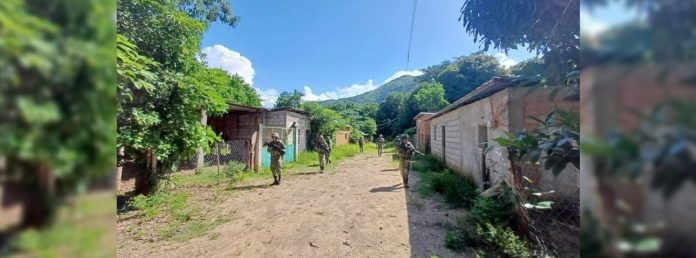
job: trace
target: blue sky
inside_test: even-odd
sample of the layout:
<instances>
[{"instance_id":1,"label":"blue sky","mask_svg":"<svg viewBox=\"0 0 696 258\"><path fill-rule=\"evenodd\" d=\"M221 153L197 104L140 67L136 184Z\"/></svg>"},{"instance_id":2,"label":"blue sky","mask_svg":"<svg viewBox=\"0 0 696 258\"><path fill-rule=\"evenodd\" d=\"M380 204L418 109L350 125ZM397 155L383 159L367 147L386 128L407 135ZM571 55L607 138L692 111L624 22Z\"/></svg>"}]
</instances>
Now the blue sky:
<instances>
[{"instance_id":1,"label":"blue sky","mask_svg":"<svg viewBox=\"0 0 696 258\"><path fill-rule=\"evenodd\" d=\"M267 105L273 103L280 92L298 90L306 94L306 100L318 100L351 96L376 88L390 78L404 74L418 74L417 70L453 57L478 51L478 44L473 42L473 37L467 35L458 19L462 0L418 0L410 62L406 68L406 56L412 8L412 2L403 0L353 0L349 1L269 0L265 1L249 0L231 0L235 14L241 17L239 25L233 28L217 23L213 24L205 35L202 46L210 67L220 67L232 73L240 74L257 89ZM523 49L509 52L509 57L492 50L508 65L534 56Z\"/></svg>"}]
</instances>

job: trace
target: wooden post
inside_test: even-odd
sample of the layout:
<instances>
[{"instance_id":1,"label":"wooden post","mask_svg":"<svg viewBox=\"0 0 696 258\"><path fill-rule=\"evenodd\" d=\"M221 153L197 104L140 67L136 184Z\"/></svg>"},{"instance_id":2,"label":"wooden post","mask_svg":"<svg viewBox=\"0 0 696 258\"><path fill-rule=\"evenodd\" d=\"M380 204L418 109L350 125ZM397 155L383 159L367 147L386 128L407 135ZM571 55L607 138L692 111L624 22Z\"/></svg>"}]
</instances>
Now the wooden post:
<instances>
[{"instance_id":1,"label":"wooden post","mask_svg":"<svg viewBox=\"0 0 696 258\"><path fill-rule=\"evenodd\" d=\"M218 186L219 184L220 176L219 178L220 172L220 152L219 143L216 143L216 151L217 175L217 182Z\"/></svg>"},{"instance_id":2,"label":"wooden post","mask_svg":"<svg viewBox=\"0 0 696 258\"><path fill-rule=\"evenodd\" d=\"M204 158L205 154L203 151L204 150L199 150L197 156L197 162L196 166L197 168L201 168L205 166L204 162L205 162ZM201 109L201 117L200 121L201 123L204 127L207 126L207 112L204 108L202 111Z\"/></svg>"}]
</instances>

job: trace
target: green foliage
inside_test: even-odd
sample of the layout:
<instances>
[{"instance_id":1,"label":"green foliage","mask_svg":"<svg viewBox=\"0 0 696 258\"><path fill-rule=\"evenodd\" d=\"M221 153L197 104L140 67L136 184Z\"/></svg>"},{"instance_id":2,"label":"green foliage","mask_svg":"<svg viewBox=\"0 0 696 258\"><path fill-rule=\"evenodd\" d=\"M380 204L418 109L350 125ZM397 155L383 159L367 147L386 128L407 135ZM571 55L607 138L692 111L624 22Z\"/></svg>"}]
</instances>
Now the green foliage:
<instances>
[{"instance_id":1,"label":"green foliage","mask_svg":"<svg viewBox=\"0 0 696 258\"><path fill-rule=\"evenodd\" d=\"M317 139L318 135L322 134L325 135L334 135L338 129L346 127L349 123L349 122L337 112L331 109L322 106L315 102L306 102L301 104L300 109L309 113L311 133L308 139Z\"/></svg>"},{"instance_id":2,"label":"green foliage","mask_svg":"<svg viewBox=\"0 0 696 258\"><path fill-rule=\"evenodd\" d=\"M234 161L230 161L225 167L223 171L224 171L226 178L227 176L228 182L230 184L238 181L239 177L240 174L245 172L246 170L246 165L242 163Z\"/></svg>"},{"instance_id":3,"label":"green foliage","mask_svg":"<svg viewBox=\"0 0 696 258\"><path fill-rule=\"evenodd\" d=\"M489 223L498 226L508 226L514 217L513 211L514 209L514 204L512 201L512 196L509 188L507 188L502 195L488 198L480 196L474 200L473 205L469 211L469 220L474 224L480 224Z\"/></svg>"},{"instance_id":4,"label":"green foliage","mask_svg":"<svg viewBox=\"0 0 696 258\"><path fill-rule=\"evenodd\" d=\"M399 112L401 108L401 105L407 96L402 93L394 93L388 96L387 96L385 100L379 104L379 108L375 115L375 119L377 123L378 129L378 133L382 134L386 137L392 137L398 132L398 128L399 124L398 122Z\"/></svg>"},{"instance_id":5,"label":"green foliage","mask_svg":"<svg viewBox=\"0 0 696 258\"><path fill-rule=\"evenodd\" d=\"M212 116L226 112L230 103L260 107L260 99L253 88L236 75L231 76L222 70L205 68L197 59L203 34L209 22L218 20L234 26L238 18L233 16L229 4L225 1L187 1L119 0L117 29L119 33L117 53L118 73L118 131L117 142L119 147L124 147L129 158L139 161L145 153L152 151L158 158L162 171L172 170L177 161L191 157L199 150L208 151L211 143L219 140L212 130L199 124L203 109Z\"/></svg>"},{"instance_id":6,"label":"green foliage","mask_svg":"<svg viewBox=\"0 0 696 258\"><path fill-rule=\"evenodd\" d=\"M503 226L497 226L489 223L476 225L475 236L481 240L494 247L508 257L521 258L528 258L533 257L528 242L516 235L510 228Z\"/></svg>"},{"instance_id":7,"label":"green foliage","mask_svg":"<svg viewBox=\"0 0 696 258\"><path fill-rule=\"evenodd\" d=\"M186 206L189 197L186 193L174 192L162 190L163 191L158 191L153 194L148 196L140 195L133 197L128 204L133 208L142 212L141 214L147 218L153 218L158 216L163 213L174 213L182 211Z\"/></svg>"},{"instance_id":8,"label":"green foliage","mask_svg":"<svg viewBox=\"0 0 696 258\"><path fill-rule=\"evenodd\" d=\"M299 109L302 103L302 98L304 94L296 90L295 89L292 93L285 91L280 94L276 102L275 107L278 108L292 108Z\"/></svg>"},{"instance_id":9,"label":"green foliage","mask_svg":"<svg viewBox=\"0 0 696 258\"><path fill-rule=\"evenodd\" d=\"M176 4L169 2L149 0L119 0L118 4L117 21L117 30L119 34L123 35L137 46L141 54L149 57L162 64L164 68L177 72L188 72L195 68L198 64L196 56L200 50L202 35L205 31L207 23L190 16L184 11L180 10Z\"/></svg>"},{"instance_id":10,"label":"green foliage","mask_svg":"<svg viewBox=\"0 0 696 258\"><path fill-rule=\"evenodd\" d=\"M447 169L443 163L431 156L426 156L416 160L413 165L413 169L421 173L421 187L418 191L423 195L428 196L433 192L441 194L447 203L457 208L470 208L479 195L478 188L473 181Z\"/></svg>"},{"instance_id":11,"label":"green foliage","mask_svg":"<svg viewBox=\"0 0 696 258\"><path fill-rule=\"evenodd\" d=\"M550 113L543 119L532 117L540 123L531 133L523 130L519 131L516 135L511 133L506 136L493 139L499 146L506 147L510 155L514 162L536 163L541 159L541 155L545 153L544 162L544 169L553 171L554 175L558 175L569 163L578 168L580 156L579 142L580 138L579 133L579 113L576 111L568 111L559 109ZM496 145L489 145L488 151Z\"/></svg>"},{"instance_id":12,"label":"green foliage","mask_svg":"<svg viewBox=\"0 0 696 258\"><path fill-rule=\"evenodd\" d=\"M358 105L350 103L346 104L341 104L330 107L349 121L351 126L351 140L354 142L364 134L373 135L377 132L377 125L374 118L378 106L376 104Z\"/></svg>"},{"instance_id":13,"label":"green foliage","mask_svg":"<svg viewBox=\"0 0 696 258\"><path fill-rule=\"evenodd\" d=\"M116 96L114 85L116 80L115 57L116 40L112 17L115 10L114 2L99 3L86 0L42 1L0 0L0 54L2 61L2 71L0 75L0 106L3 110L0 114L0 156L6 157L7 173L20 173L28 190L33 191L41 201L40 205L51 206L57 203L47 201L47 196L36 182L36 171L50 172L55 176L55 193L50 197L56 200L85 188L92 180L109 175L109 169L115 166L115 140L113 136L116 127L114 103Z\"/></svg>"},{"instance_id":14,"label":"green foliage","mask_svg":"<svg viewBox=\"0 0 696 258\"><path fill-rule=\"evenodd\" d=\"M442 84L445 91L445 96L448 102L453 102L459 99L475 89L485 82L489 81L496 76L502 75L503 71L498 61L494 56L486 54L482 52L477 52L470 55L457 58L444 69L435 77L436 81Z\"/></svg>"},{"instance_id":15,"label":"green foliage","mask_svg":"<svg viewBox=\"0 0 696 258\"><path fill-rule=\"evenodd\" d=\"M461 208L469 208L474 202L479 194L478 189L474 182L447 169L444 171L439 173L433 174L430 183L434 191L443 195L446 202L454 207Z\"/></svg>"},{"instance_id":16,"label":"green foliage","mask_svg":"<svg viewBox=\"0 0 696 258\"><path fill-rule=\"evenodd\" d=\"M511 67L510 66L510 71L511 75L516 76L522 76L529 77L541 80L545 78L549 68L544 62L542 58L531 58L521 62Z\"/></svg>"},{"instance_id":17,"label":"green foliage","mask_svg":"<svg viewBox=\"0 0 696 258\"><path fill-rule=\"evenodd\" d=\"M445 237L445 247L452 249L452 250L461 251L465 250L467 247L466 240L466 236L461 233L462 232L456 231L448 231Z\"/></svg>"},{"instance_id":18,"label":"green foliage","mask_svg":"<svg viewBox=\"0 0 696 258\"><path fill-rule=\"evenodd\" d=\"M169 0L176 3L183 10L187 12L190 16L200 20L205 21L210 23L218 21L233 27L237 25L240 19L239 17L234 15L232 7L229 1L223 0Z\"/></svg>"},{"instance_id":19,"label":"green foliage","mask_svg":"<svg viewBox=\"0 0 696 258\"><path fill-rule=\"evenodd\" d=\"M448 105L450 103L445 98L445 92L441 83L433 82L430 83L423 83L406 98L405 98L400 106L399 113L399 124L400 126L399 131L415 126L415 122L413 119L419 112L436 112Z\"/></svg>"},{"instance_id":20,"label":"green foliage","mask_svg":"<svg viewBox=\"0 0 696 258\"><path fill-rule=\"evenodd\" d=\"M49 227L40 230L32 229L24 230L13 237L9 242L9 249L15 249L22 250L20 256L31 257L45 257L49 258L68 257L84 258L93 257L113 257L116 251L114 243L117 239L114 233L113 208L116 202L111 194L99 194L97 195L86 195L78 197L73 206L63 206L58 209L56 222Z\"/></svg>"},{"instance_id":21,"label":"green foliage","mask_svg":"<svg viewBox=\"0 0 696 258\"><path fill-rule=\"evenodd\" d=\"M580 36L579 19L579 0L557 1L528 1L520 0L508 1L503 4L484 0L466 0L460 10L461 14L460 18L467 33L472 34L475 42L480 42L484 51L488 51L490 46L506 52L511 49L517 49L518 45L527 46L527 49L543 56L546 62L555 72L550 74L552 81L559 81L563 75L577 68L579 61L579 40Z\"/></svg>"}]
</instances>

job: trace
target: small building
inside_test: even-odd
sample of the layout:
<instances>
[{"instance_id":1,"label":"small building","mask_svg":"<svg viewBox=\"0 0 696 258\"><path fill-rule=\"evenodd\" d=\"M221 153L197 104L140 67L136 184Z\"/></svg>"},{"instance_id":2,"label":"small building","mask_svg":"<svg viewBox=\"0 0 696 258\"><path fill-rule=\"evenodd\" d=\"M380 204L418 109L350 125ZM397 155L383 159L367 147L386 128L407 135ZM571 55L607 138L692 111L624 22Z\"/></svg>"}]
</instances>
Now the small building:
<instances>
[{"instance_id":1,"label":"small building","mask_svg":"<svg viewBox=\"0 0 696 258\"><path fill-rule=\"evenodd\" d=\"M416 122L416 131L415 144L417 149L421 152L426 153L430 153L430 123L429 118L433 116L436 113L426 112L422 112L417 115L413 118Z\"/></svg>"},{"instance_id":2,"label":"small building","mask_svg":"<svg viewBox=\"0 0 696 258\"><path fill-rule=\"evenodd\" d=\"M433 156L442 161L451 169L471 178L480 188L484 189L504 178L510 178L510 168L503 150L485 152L490 140L521 129L533 130L539 123L530 117L544 117L557 107L577 110L579 106L578 101L568 101L560 97L550 100L550 94L555 90L562 91L556 95L561 96L571 90L570 87L544 87L537 85L521 85L506 77L496 77L480 86L476 89L433 115L429 119L431 132L430 136L431 152ZM569 173L562 172L558 177L554 177L552 173L539 173L539 182L544 186L553 189L561 195L576 199L579 195L578 171L573 167Z\"/></svg>"},{"instance_id":3,"label":"small building","mask_svg":"<svg viewBox=\"0 0 696 258\"><path fill-rule=\"evenodd\" d=\"M351 126L347 126L347 127L339 129L336 133L335 145L337 146L347 144L351 143L350 142L350 133L352 128Z\"/></svg>"},{"instance_id":4,"label":"small building","mask_svg":"<svg viewBox=\"0 0 696 258\"><path fill-rule=\"evenodd\" d=\"M294 162L300 152L306 149L310 127L308 113L290 108L268 109L231 104L227 113L221 116L207 116L207 123L215 132L221 135L226 144L224 152L226 161L232 160L246 164L251 169L256 169L270 167L270 155L262 143L271 141L271 133L279 133L282 142L286 145L286 152L282 162Z\"/></svg>"}]
</instances>

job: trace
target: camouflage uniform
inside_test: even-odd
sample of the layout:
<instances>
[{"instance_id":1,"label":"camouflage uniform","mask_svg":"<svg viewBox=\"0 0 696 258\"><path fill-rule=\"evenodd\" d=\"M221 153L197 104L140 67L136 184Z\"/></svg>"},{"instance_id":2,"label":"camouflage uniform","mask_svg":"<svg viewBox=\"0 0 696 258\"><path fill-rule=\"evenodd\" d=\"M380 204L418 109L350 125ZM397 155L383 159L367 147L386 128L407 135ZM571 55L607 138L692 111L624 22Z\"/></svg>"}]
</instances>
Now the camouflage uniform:
<instances>
[{"instance_id":1,"label":"camouflage uniform","mask_svg":"<svg viewBox=\"0 0 696 258\"><path fill-rule=\"evenodd\" d=\"M413 154L413 147L409 140L407 135L401 135L401 142L396 146L399 154L399 167L401 175L403 180L404 188L409 189L408 183L408 179L410 168L410 159Z\"/></svg>"},{"instance_id":2,"label":"camouflage uniform","mask_svg":"<svg viewBox=\"0 0 696 258\"><path fill-rule=\"evenodd\" d=\"M378 140L377 138L378 155L379 156L381 157L383 150L385 140L381 134L380 133Z\"/></svg>"},{"instance_id":3,"label":"camouflage uniform","mask_svg":"<svg viewBox=\"0 0 696 258\"><path fill-rule=\"evenodd\" d=\"M329 136L325 137L326 142L328 146L328 152L326 156L327 163L330 164L331 162L330 158L333 145L332 140L331 142L331 137L327 137Z\"/></svg>"},{"instance_id":4,"label":"camouflage uniform","mask_svg":"<svg viewBox=\"0 0 696 258\"><path fill-rule=\"evenodd\" d=\"M361 136L358 141L359 146L360 150L360 153L363 153L364 149L364 136Z\"/></svg>"},{"instance_id":5,"label":"camouflage uniform","mask_svg":"<svg viewBox=\"0 0 696 258\"><path fill-rule=\"evenodd\" d=\"M274 149L275 148L268 147L268 150L271 155L271 169L274 179L274 184L276 185L280 184L281 178L281 170L282 166L281 161L282 156L280 152ZM268 143L275 145L281 149L284 150L285 148L284 144L280 141L279 140L275 140ZM278 136L278 135L274 133L273 136L279 137Z\"/></svg>"},{"instance_id":6,"label":"camouflage uniform","mask_svg":"<svg viewBox=\"0 0 696 258\"><path fill-rule=\"evenodd\" d=\"M323 173L324 171L325 165L329 152L330 152L329 147L323 136L319 136L315 147L319 155L320 167L320 172Z\"/></svg>"}]
</instances>

